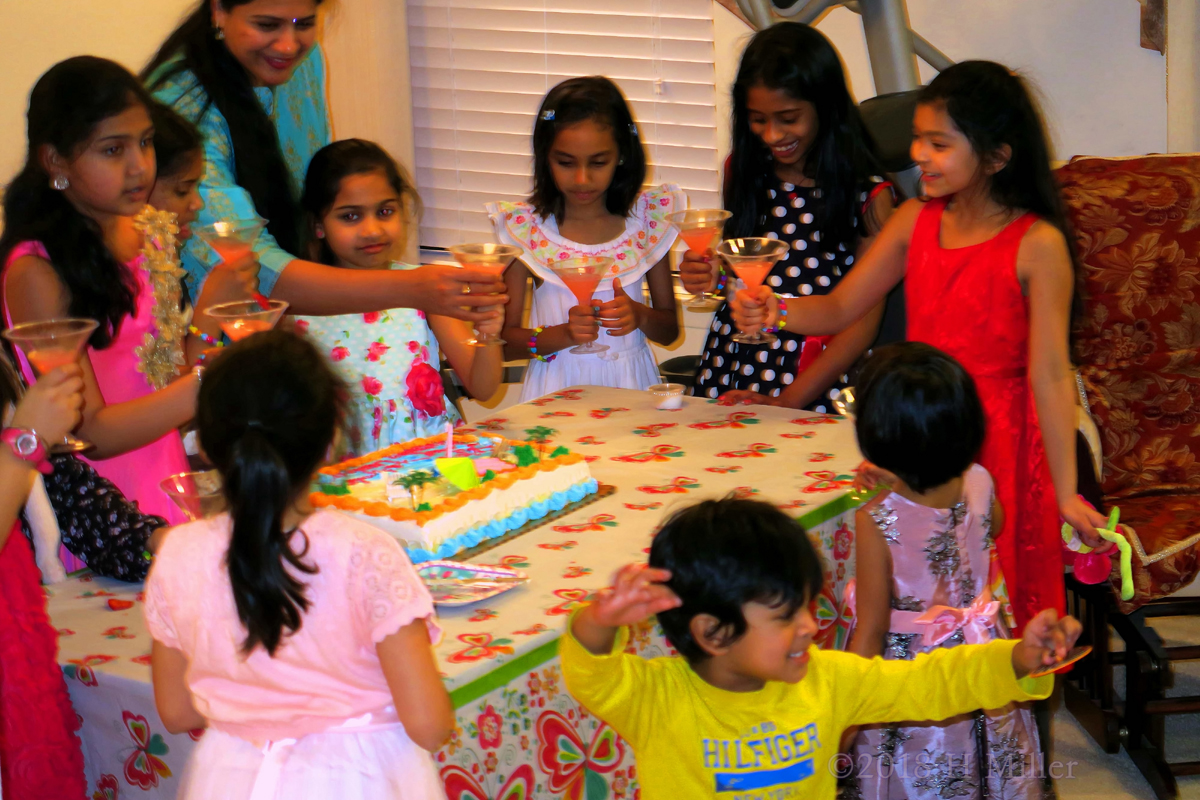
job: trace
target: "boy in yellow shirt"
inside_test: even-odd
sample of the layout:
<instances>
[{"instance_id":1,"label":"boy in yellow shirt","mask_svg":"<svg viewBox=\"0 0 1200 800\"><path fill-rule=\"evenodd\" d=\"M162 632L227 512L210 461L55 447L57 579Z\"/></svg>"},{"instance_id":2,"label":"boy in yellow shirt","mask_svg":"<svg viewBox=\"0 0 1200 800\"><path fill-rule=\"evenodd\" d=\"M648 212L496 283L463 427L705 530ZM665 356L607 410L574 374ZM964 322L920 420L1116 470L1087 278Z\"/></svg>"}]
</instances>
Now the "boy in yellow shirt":
<instances>
[{"instance_id":1,"label":"boy in yellow shirt","mask_svg":"<svg viewBox=\"0 0 1200 800\"><path fill-rule=\"evenodd\" d=\"M627 565L617 575L614 587L574 615L561 642L562 673L569 691L592 713L612 726L635 750L643 800L710 797L725 800L783 800L787 798L834 798L837 774L846 772L838 751L841 732L849 726L895 721L938 720L970 711L1049 696L1054 677L1025 678L1033 671L1062 659L1081 633L1081 624L1048 608L1029 622L1021 641L1005 640L941 650L906 661L869 660L846 652L819 649L812 643L817 627L808 605L822 588L821 563L802 527L773 506L755 501L726 499L699 503L673 515L654 538L648 565ZM656 613L668 639L681 656L649 660L625 653L626 627ZM892 765L920 775L923 764Z\"/></svg>"}]
</instances>

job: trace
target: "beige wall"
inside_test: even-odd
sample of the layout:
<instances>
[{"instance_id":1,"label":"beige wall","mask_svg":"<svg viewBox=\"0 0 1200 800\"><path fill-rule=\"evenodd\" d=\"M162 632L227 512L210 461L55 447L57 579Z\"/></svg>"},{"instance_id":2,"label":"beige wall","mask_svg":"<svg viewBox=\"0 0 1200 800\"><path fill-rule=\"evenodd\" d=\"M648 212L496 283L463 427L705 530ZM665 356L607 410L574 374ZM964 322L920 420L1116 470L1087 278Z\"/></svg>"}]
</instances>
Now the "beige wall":
<instances>
[{"instance_id":1,"label":"beige wall","mask_svg":"<svg viewBox=\"0 0 1200 800\"><path fill-rule=\"evenodd\" d=\"M1126 155L1166 151L1168 143L1166 61L1162 54L1139 47L1139 2L1132 0L906 0L912 27L954 61L978 58L998 61L1023 72L1038 89L1055 144L1057 158L1065 159L1075 154ZM832 40L844 59L854 94L860 100L875 95L859 17L841 7L822 17L817 26ZM749 28L714 2L717 25L717 74L731 80ZM1193 83L1176 93L1178 114L1193 118ZM1181 66L1192 63L1184 57L1196 47L1190 36L1173 31ZM1170 0L1168 7L1173 10L1196 0ZM1181 13L1177 16L1181 29L1195 24ZM922 63L922 79L929 80L934 73ZM1181 140L1178 149L1194 149Z\"/></svg>"},{"instance_id":2,"label":"beige wall","mask_svg":"<svg viewBox=\"0 0 1200 800\"><path fill-rule=\"evenodd\" d=\"M6 183L22 164L25 156L25 116L29 92L39 76L54 63L72 56L90 54L113 59L136 71L144 65L187 10L192 7L194 0L0 0L0 104L0 183Z\"/></svg>"},{"instance_id":3,"label":"beige wall","mask_svg":"<svg viewBox=\"0 0 1200 800\"><path fill-rule=\"evenodd\" d=\"M195 7L195 0L0 0L0 133L0 184L5 183L20 167L25 156L25 114L30 89L42 73L56 62L75 55L89 54L111 58L137 72L184 15ZM323 41L328 53L330 97L336 135L377 140L405 164L412 164L411 114L404 6L399 0L327 0Z\"/></svg>"}]
</instances>

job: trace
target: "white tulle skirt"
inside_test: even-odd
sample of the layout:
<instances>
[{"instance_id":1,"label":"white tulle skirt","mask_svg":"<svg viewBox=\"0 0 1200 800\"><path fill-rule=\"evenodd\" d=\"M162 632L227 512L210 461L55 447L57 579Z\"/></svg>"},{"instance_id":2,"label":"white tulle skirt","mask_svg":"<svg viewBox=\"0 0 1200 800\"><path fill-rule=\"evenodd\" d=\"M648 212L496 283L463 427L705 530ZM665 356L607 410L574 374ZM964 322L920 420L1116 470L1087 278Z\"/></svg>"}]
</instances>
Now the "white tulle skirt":
<instances>
[{"instance_id":1,"label":"white tulle skirt","mask_svg":"<svg viewBox=\"0 0 1200 800\"><path fill-rule=\"evenodd\" d=\"M336 731L305 736L269 755L246 741L210 728L201 738L181 777L178 800L327 800L384 800L443 800L446 796L431 755L411 741L399 724L362 732Z\"/></svg>"}]
</instances>

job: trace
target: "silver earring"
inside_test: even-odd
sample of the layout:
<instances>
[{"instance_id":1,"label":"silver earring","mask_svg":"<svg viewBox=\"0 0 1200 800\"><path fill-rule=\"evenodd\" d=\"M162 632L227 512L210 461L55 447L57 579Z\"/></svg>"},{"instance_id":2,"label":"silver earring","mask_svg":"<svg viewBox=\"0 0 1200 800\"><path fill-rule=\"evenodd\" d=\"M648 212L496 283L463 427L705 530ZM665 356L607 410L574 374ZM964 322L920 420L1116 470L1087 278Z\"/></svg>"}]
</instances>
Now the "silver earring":
<instances>
[{"instance_id":1,"label":"silver earring","mask_svg":"<svg viewBox=\"0 0 1200 800\"><path fill-rule=\"evenodd\" d=\"M625 161L625 159L624 158L620 158L618 162L618 166L620 166L624 165Z\"/></svg>"},{"instance_id":2,"label":"silver earring","mask_svg":"<svg viewBox=\"0 0 1200 800\"><path fill-rule=\"evenodd\" d=\"M70 187L69 179L63 175L57 175L52 178L51 185L52 188L58 191L63 191Z\"/></svg>"},{"instance_id":3,"label":"silver earring","mask_svg":"<svg viewBox=\"0 0 1200 800\"><path fill-rule=\"evenodd\" d=\"M221 41L225 39L225 33L221 27L215 27L214 36L215 40Z\"/></svg>"}]
</instances>

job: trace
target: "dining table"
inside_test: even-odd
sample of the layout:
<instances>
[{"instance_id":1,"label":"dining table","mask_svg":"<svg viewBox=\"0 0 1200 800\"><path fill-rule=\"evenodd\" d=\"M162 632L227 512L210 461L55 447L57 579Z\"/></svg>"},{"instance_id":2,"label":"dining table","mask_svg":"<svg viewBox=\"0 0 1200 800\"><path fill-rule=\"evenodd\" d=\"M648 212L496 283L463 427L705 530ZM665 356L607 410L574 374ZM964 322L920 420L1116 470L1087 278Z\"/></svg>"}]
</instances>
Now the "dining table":
<instances>
[{"instance_id":1,"label":"dining table","mask_svg":"<svg viewBox=\"0 0 1200 800\"><path fill-rule=\"evenodd\" d=\"M503 593L468 606L437 609L443 635L434 652L457 717L452 735L434 757L450 800L569 798L573 800L621 800L639 796L637 766L631 749L612 729L581 706L566 691L556 653L571 612L609 584L615 571L629 562L645 562L655 531L672 512L703 499L733 496L771 503L802 523L824 562L824 587L813 601L820 647L844 648L854 618L844 590L854 575L854 512L866 499L853 489L854 470L861 461L850 419L769 406L723 405L711 399L685 397L674 402L645 391L579 385L515 406L458 429L582 453L601 489L593 499L465 559L469 563L498 565L522 571L529 581ZM143 586L102 578L84 570L45 588L50 619L58 634L59 658L79 721L90 800L174 798L189 754L204 732L168 734L155 709L150 666L151 641L143 616ZM632 627L628 648L648 659L675 654L653 619Z\"/></svg>"}]
</instances>

